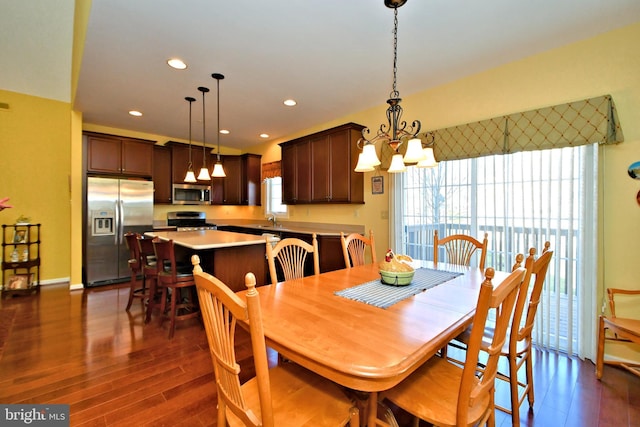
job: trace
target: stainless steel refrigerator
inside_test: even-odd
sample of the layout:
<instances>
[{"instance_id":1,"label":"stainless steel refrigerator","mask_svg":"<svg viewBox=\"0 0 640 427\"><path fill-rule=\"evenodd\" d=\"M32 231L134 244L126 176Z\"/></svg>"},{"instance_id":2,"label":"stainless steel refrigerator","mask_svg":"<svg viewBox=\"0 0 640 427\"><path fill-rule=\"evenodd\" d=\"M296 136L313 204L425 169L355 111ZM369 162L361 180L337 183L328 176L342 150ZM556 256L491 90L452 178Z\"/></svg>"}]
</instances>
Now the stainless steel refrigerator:
<instances>
[{"instance_id":1,"label":"stainless steel refrigerator","mask_svg":"<svg viewBox=\"0 0 640 427\"><path fill-rule=\"evenodd\" d=\"M130 273L128 266L129 252L123 235L128 232L135 232L142 233L152 230L153 218L153 182L148 181L108 178L89 177L87 184L86 237L85 242L85 285L90 286L95 286L125 281L129 279Z\"/></svg>"}]
</instances>

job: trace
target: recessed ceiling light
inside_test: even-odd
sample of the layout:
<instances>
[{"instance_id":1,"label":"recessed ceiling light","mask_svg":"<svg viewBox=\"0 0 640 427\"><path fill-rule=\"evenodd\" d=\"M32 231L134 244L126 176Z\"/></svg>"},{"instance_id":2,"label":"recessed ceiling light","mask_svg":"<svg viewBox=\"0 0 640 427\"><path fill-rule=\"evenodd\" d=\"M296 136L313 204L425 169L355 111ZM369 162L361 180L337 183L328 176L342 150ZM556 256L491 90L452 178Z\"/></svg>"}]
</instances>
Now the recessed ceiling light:
<instances>
[{"instance_id":1,"label":"recessed ceiling light","mask_svg":"<svg viewBox=\"0 0 640 427\"><path fill-rule=\"evenodd\" d=\"M265 138L263 139L269 138L269 135L265 133L263 133L259 135L260 137L261 138Z\"/></svg>"},{"instance_id":2,"label":"recessed ceiling light","mask_svg":"<svg viewBox=\"0 0 640 427\"><path fill-rule=\"evenodd\" d=\"M132 110L128 112L130 113L129 114L133 116L139 117L143 115L140 111Z\"/></svg>"},{"instance_id":3,"label":"recessed ceiling light","mask_svg":"<svg viewBox=\"0 0 640 427\"><path fill-rule=\"evenodd\" d=\"M167 59L167 64L173 68L176 69L182 70L187 68L187 65L181 60L177 58L172 58L168 60Z\"/></svg>"},{"instance_id":4,"label":"recessed ceiling light","mask_svg":"<svg viewBox=\"0 0 640 427\"><path fill-rule=\"evenodd\" d=\"M222 129L219 131L221 134L225 134L225 135L230 133L230 131L226 129Z\"/></svg>"},{"instance_id":5,"label":"recessed ceiling light","mask_svg":"<svg viewBox=\"0 0 640 427\"><path fill-rule=\"evenodd\" d=\"M289 106L294 106L298 103L294 100L292 99L288 99L284 101L284 105Z\"/></svg>"}]
</instances>

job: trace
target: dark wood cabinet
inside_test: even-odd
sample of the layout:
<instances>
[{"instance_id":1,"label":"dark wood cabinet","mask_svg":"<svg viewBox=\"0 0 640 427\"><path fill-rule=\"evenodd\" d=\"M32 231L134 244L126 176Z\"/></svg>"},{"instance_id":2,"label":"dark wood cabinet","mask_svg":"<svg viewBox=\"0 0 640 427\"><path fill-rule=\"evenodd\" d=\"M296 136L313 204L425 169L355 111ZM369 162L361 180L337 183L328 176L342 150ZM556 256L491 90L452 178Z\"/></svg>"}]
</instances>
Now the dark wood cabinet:
<instances>
[{"instance_id":1,"label":"dark wood cabinet","mask_svg":"<svg viewBox=\"0 0 640 427\"><path fill-rule=\"evenodd\" d=\"M100 134L86 133L87 137L87 171L93 173L151 177L153 173L153 147L155 142L151 141Z\"/></svg>"},{"instance_id":2,"label":"dark wood cabinet","mask_svg":"<svg viewBox=\"0 0 640 427\"><path fill-rule=\"evenodd\" d=\"M284 204L311 203L311 160L310 141L306 140L301 140L295 143L281 144L281 164L282 180L283 184L282 189L282 199Z\"/></svg>"},{"instance_id":3,"label":"dark wood cabinet","mask_svg":"<svg viewBox=\"0 0 640 427\"><path fill-rule=\"evenodd\" d=\"M169 141L164 145L171 150L171 165L170 170L171 182L179 184L185 183L184 179L188 170L189 160L189 145L173 141ZM192 144L191 149L191 160L195 175L197 176L203 164L203 153L202 146L198 147ZM211 173L211 154L205 150L207 160L207 164ZM199 181L199 183L206 184L210 183Z\"/></svg>"},{"instance_id":4,"label":"dark wood cabinet","mask_svg":"<svg viewBox=\"0 0 640 427\"><path fill-rule=\"evenodd\" d=\"M152 178L154 185L154 203L159 204L172 204L172 157L170 148L165 146L155 146L153 154L154 155L153 164L153 174Z\"/></svg>"},{"instance_id":5,"label":"dark wood cabinet","mask_svg":"<svg viewBox=\"0 0 640 427\"><path fill-rule=\"evenodd\" d=\"M225 155L220 157L225 171L226 177L213 179L212 200L212 204L239 205L257 206L261 205L261 156L254 154L245 154L241 155Z\"/></svg>"},{"instance_id":6,"label":"dark wood cabinet","mask_svg":"<svg viewBox=\"0 0 640 427\"><path fill-rule=\"evenodd\" d=\"M287 204L358 203L364 203L364 185L363 174L354 171L357 162L358 152L356 142L360 137L363 126L353 123L340 126L280 144L282 155L283 203Z\"/></svg>"}]
</instances>

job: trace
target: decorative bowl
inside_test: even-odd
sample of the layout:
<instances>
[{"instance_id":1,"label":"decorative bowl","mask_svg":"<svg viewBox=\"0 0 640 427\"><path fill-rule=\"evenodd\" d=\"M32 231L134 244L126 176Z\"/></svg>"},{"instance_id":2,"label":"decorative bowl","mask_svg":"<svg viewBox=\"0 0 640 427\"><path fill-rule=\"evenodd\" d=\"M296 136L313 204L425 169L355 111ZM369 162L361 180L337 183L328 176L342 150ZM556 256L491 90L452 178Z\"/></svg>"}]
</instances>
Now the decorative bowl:
<instances>
[{"instance_id":1,"label":"decorative bowl","mask_svg":"<svg viewBox=\"0 0 640 427\"><path fill-rule=\"evenodd\" d=\"M381 276L381 282L384 284L398 286L405 286L410 284L414 276L415 270L411 271L390 271L380 270L379 272Z\"/></svg>"}]
</instances>

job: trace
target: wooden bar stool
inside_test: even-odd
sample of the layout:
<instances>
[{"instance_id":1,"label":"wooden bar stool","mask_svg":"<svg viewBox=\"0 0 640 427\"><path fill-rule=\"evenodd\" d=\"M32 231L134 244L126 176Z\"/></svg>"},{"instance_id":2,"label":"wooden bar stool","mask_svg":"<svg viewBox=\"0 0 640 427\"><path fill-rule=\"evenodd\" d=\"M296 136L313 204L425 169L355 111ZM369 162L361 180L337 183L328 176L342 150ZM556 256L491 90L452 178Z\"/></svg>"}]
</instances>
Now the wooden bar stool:
<instances>
[{"instance_id":1,"label":"wooden bar stool","mask_svg":"<svg viewBox=\"0 0 640 427\"><path fill-rule=\"evenodd\" d=\"M153 239L140 235L137 239L137 244L139 249L143 275L148 287L146 312L145 317L145 324L150 321L152 312L154 308L157 297L157 265L155 253L153 245Z\"/></svg>"},{"instance_id":2,"label":"wooden bar stool","mask_svg":"<svg viewBox=\"0 0 640 427\"><path fill-rule=\"evenodd\" d=\"M153 244L158 268L157 275L157 284L158 288L161 292L161 313L160 325L162 325L165 319L170 319L170 324L168 338L173 338L176 322L200 316L200 310L198 304L194 277L192 273L192 268L190 264L179 265L176 261L173 240L166 241L160 240L153 240ZM170 307L165 306L170 292ZM188 295L182 295L182 289L188 290Z\"/></svg>"},{"instance_id":3,"label":"wooden bar stool","mask_svg":"<svg viewBox=\"0 0 640 427\"><path fill-rule=\"evenodd\" d=\"M148 296L144 275L142 277L142 288L136 288L138 277L142 270L141 260L139 248L137 241L140 235L137 233L126 233L124 237L127 247L130 252L130 257L128 261L128 265L131 273L129 298L127 304L126 311L129 311L134 298L140 298L144 302Z\"/></svg>"}]
</instances>

